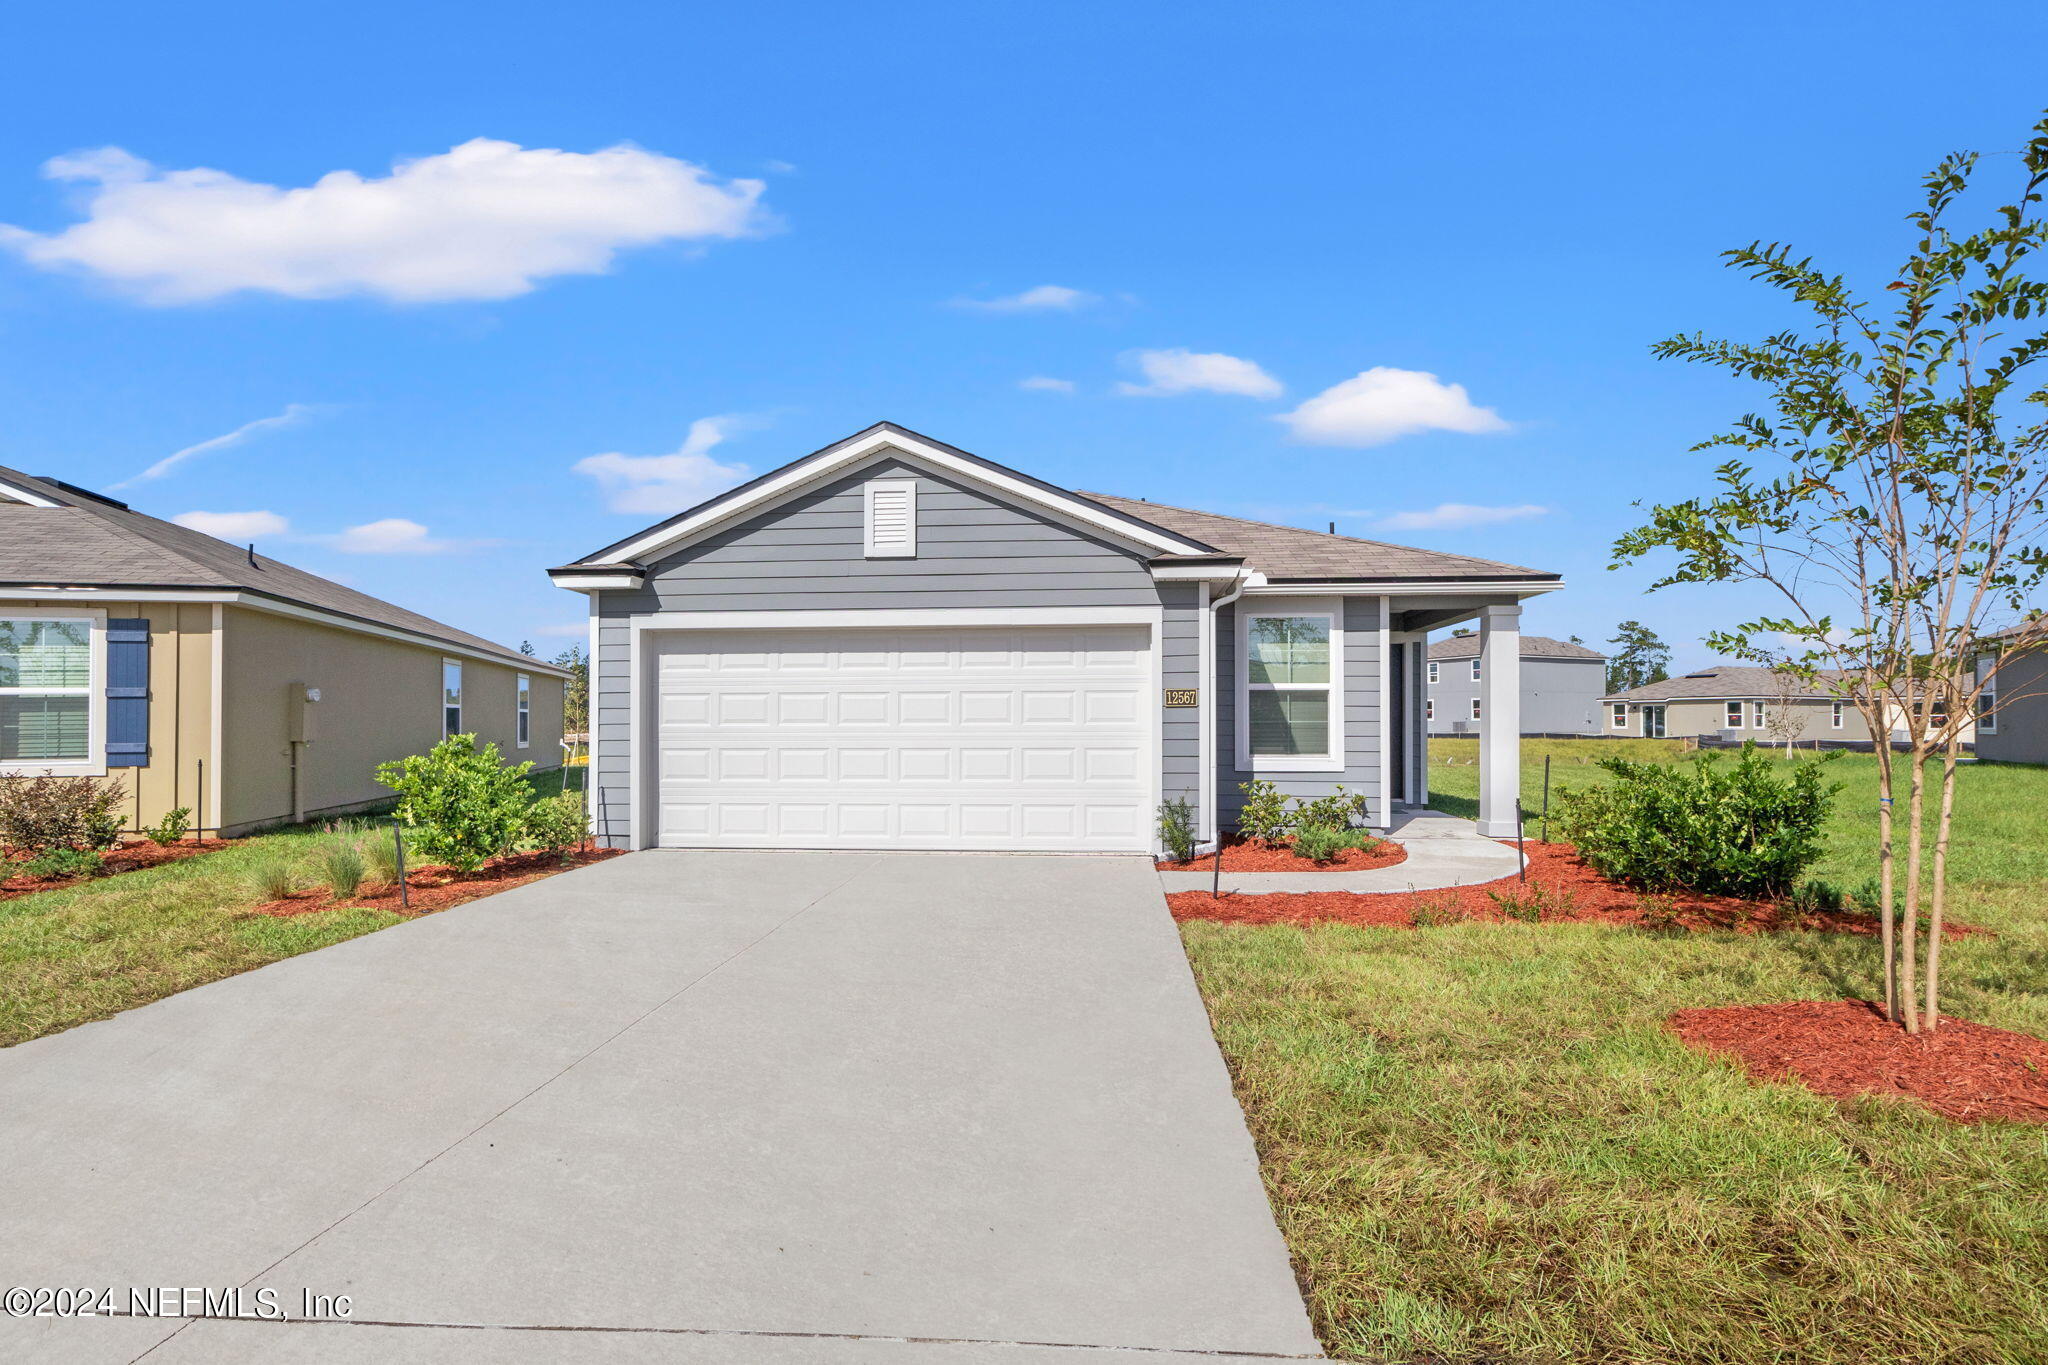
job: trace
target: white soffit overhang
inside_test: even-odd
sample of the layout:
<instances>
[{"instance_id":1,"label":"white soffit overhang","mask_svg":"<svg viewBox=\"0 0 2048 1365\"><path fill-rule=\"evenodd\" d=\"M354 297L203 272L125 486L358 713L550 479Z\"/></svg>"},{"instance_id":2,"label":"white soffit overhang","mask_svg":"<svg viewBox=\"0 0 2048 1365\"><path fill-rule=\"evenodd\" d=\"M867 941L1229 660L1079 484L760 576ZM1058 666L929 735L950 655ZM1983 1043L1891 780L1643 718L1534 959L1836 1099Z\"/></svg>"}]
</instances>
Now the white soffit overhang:
<instances>
[{"instance_id":1,"label":"white soffit overhang","mask_svg":"<svg viewBox=\"0 0 2048 1365\"><path fill-rule=\"evenodd\" d=\"M602 563L641 562L670 553L745 516L757 514L823 480L887 455L896 455L1086 529L1155 554L1205 554L1209 548L1150 526L1138 525L1085 500L1031 483L897 431L880 431L843 446L827 449L796 463L738 495L709 505L675 523L661 527L603 554Z\"/></svg>"}]
</instances>

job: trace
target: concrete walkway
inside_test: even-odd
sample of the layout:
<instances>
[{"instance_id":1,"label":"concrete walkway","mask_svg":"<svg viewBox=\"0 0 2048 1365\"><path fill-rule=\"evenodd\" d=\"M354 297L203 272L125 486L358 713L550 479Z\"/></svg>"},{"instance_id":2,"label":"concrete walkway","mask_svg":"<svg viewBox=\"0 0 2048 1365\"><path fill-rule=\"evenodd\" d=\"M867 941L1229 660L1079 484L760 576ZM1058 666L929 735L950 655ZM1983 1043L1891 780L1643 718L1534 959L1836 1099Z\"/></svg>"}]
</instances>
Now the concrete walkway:
<instances>
[{"instance_id":1,"label":"concrete walkway","mask_svg":"<svg viewBox=\"0 0 2048 1365\"><path fill-rule=\"evenodd\" d=\"M1227 894L1262 894L1278 892L1335 891L1368 893L1432 890L1486 882L1516 875L1519 859L1513 847L1479 835L1475 822L1423 809L1398 816L1387 835L1404 846L1409 854L1403 862L1388 867L1358 871L1304 872L1222 872L1220 889ZM1204 871L1170 871L1157 874L1166 892L1211 889L1212 873Z\"/></svg>"},{"instance_id":2,"label":"concrete walkway","mask_svg":"<svg viewBox=\"0 0 2048 1365\"><path fill-rule=\"evenodd\" d=\"M350 1297L346 1324L172 1316L0 1321L0 1359L50 1361L736 1362L740 1365L986 1365L1318 1357L1246 1131L1153 872L1142 858L646 853L611 861L187 992L108 1020L0 1052L0 1283L112 1287L124 1309L129 1286L242 1287L269 1290L296 1316L303 1291Z\"/></svg>"}]
</instances>

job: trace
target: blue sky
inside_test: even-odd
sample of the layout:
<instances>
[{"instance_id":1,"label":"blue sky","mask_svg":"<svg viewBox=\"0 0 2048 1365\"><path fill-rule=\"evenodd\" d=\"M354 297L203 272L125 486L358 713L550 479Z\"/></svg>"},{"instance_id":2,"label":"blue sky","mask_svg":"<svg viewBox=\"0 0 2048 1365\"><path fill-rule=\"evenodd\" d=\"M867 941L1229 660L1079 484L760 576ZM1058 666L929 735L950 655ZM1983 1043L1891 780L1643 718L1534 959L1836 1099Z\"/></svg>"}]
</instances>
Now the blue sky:
<instances>
[{"instance_id":1,"label":"blue sky","mask_svg":"<svg viewBox=\"0 0 2048 1365\"><path fill-rule=\"evenodd\" d=\"M1528 629L1601 641L1623 617L1646 619L1695 664L1700 634L1741 616L1739 594L1695 588L1644 596L1648 571L1607 572L1605 550L1638 501L1702 489L1708 461L1686 449L1745 410L1750 397L1726 379L1649 358L1648 344L1677 330L1757 335L1789 320L1769 295L1719 267L1716 252L1758 237L1790 239L1853 273L1891 261L1918 176L1948 149L2013 147L2047 100L2048 10L1988 5L1970 25L1929 25L1921 5L1091 4L434 5L47 7L9 19L0 61L0 337L0 462L107 488L160 516L238 513L266 551L487 635L553 652L580 631L580 599L550 587L540 570L625 536L670 504L887 418L1060 483L1481 555L1565 572L1571 587L1530 607Z\"/></svg>"}]
</instances>

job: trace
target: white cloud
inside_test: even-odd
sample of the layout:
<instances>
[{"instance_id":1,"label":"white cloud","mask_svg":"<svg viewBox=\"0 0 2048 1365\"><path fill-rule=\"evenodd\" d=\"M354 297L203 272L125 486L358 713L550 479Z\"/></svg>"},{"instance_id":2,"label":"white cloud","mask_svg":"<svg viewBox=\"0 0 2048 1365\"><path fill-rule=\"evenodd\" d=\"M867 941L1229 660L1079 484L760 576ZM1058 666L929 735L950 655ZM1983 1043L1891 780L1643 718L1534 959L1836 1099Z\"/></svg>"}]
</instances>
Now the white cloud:
<instances>
[{"instance_id":1,"label":"white cloud","mask_svg":"<svg viewBox=\"0 0 2048 1365\"><path fill-rule=\"evenodd\" d=\"M674 454L651 456L606 453L582 458L572 468L595 479L606 494L608 508L614 512L666 516L694 505L749 478L752 470L745 464L721 464L707 453L735 433L757 425L759 420L739 413L697 419L692 423L681 447Z\"/></svg>"},{"instance_id":2,"label":"white cloud","mask_svg":"<svg viewBox=\"0 0 2048 1365\"><path fill-rule=\"evenodd\" d=\"M1506 431L1510 425L1491 409L1473 405L1463 385L1442 382L1432 373L1376 366L1319 393L1276 419L1290 426L1295 440L1317 444L1362 447L1378 445L1425 430L1442 430L1474 434Z\"/></svg>"},{"instance_id":3,"label":"white cloud","mask_svg":"<svg viewBox=\"0 0 2048 1365\"><path fill-rule=\"evenodd\" d=\"M175 515L170 519L176 524L224 540L239 544L262 539L285 536L289 529L289 522L285 517L267 510L240 512L192 511Z\"/></svg>"},{"instance_id":4,"label":"white cloud","mask_svg":"<svg viewBox=\"0 0 2048 1365\"><path fill-rule=\"evenodd\" d=\"M1013 313L1059 311L1075 311L1100 301L1098 295L1070 287L1048 284L1025 290L1017 294L984 300L959 298L952 301L955 306L995 313Z\"/></svg>"},{"instance_id":5,"label":"white cloud","mask_svg":"<svg viewBox=\"0 0 2048 1365\"><path fill-rule=\"evenodd\" d=\"M1019 381L1018 388L1028 391L1037 391L1070 394L1076 392L1076 383L1071 380L1045 376L1032 376Z\"/></svg>"},{"instance_id":6,"label":"white cloud","mask_svg":"<svg viewBox=\"0 0 2048 1365\"><path fill-rule=\"evenodd\" d=\"M465 548L460 542L432 539L426 526L406 518L387 518L348 528L337 535L319 538L344 553L368 554L437 554ZM483 542L468 542L472 545Z\"/></svg>"},{"instance_id":7,"label":"white cloud","mask_svg":"<svg viewBox=\"0 0 2048 1365\"><path fill-rule=\"evenodd\" d=\"M253 289L304 299L367 295L398 302L498 299L524 294L550 275L604 273L620 249L668 241L739 237L761 230L766 220L757 203L765 185L757 179L717 180L697 165L623 144L587 154L477 138L436 155L399 161L383 179L333 170L308 187L282 188L210 169L162 170L115 147L62 156L45 163L46 177L85 184L85 220L49 235L0 224L0 242L44 269L79 269L115 282L152 304L186 304Z\"/></svg>"},{"instance_id":8,"label":"white cloud","mask_svg":"<svg viewBox=\"0 0 2048 1365\"><path fill-rule=\"evenodd\" d=\"M1548 514L1548 507L1532 504L1497 506L1487 506L1456 503L1443 503L1431 509L1396 513L1384 518L1381 525L1389 529L1402 530L1437 530L1462 529L1528 519Z\"/></svg>"},{"instance_id":9,"label":"white cloud","mask_svg":"<svg viewBox=\"0 0 2048 1365\"><path fill-rule=\"evenodd\" d=\"M240 444L253 436L295 424L319 410L313 405L289 404L282 413L246 423L230 432L175 451L129 479L110 485L110 489L122 489L144 481L160 478L181 464L199 455Z\"/></svg>"},{"instance_id":10,"label":"white cloud","mask_svg":"<svg viewBox=\"0 0 2048 1365\"><path fill-rule=\"evenodd\" d=\"M1120 383L1117 392L1129 396L1164 396L1203 391L1267 399L1280 396L1284 386L1254 362L1220 353L1195 353L1183 348L1137 351L1130 357L1147 379L1146 384Z\"/></svg>"}]
</instances>

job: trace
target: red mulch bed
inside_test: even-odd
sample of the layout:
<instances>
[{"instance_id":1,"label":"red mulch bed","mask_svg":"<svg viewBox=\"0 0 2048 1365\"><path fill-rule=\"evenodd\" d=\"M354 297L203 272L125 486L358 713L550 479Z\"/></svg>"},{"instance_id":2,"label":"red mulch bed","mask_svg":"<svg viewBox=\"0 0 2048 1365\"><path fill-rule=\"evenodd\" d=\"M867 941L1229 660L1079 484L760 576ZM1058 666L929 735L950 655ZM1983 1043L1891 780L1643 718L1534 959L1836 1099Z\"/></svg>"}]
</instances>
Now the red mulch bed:
<instances>
[{"instance_id":1,"label":"red mulch bed","mask_svg":"<svg viewBox=\"0 0 2048 1365\"><path fill-rule=\"evenodd\" d=\"M1222 859L1222 870L1236 872L1322 872L1355 871L1396 865L1408 858L1407 849L1389 840L1382 840L1376 850L1346 849L1328 863L1316 863L1294 853L1291 846L1270 844L1262 841L1232 841L1225 842ZM1213 854L1184 862L1161 862L1156 865L1163 871L1209 871L1214 865Z\"/></svg>"},{"instance_id":2,"label":"red mulch bed","mask_svg":"<svg viewBox=\"0 0 2048 1365\"><path fill-rule=\"evenodd\" d=\"M1178 892L1166 897L1175 919L1251 924L1310 924L1334 922L1373 927L1414 927L1418 908L1437 922L1458 919L1503 922L1511 919L1488 893L1519 894L1538 889L1546 895L1543 922L1603 923L1622 926L1690 931L1731 930L1743 932L1823 931L1876 935L1878 918L1851 909L1832 914L1797 914L1782 904L1683 893L1653 897L1606 880L1582 863L1570 845L1527 842L1528 865L1527 889L1512 875L1492 882L1438 890L1371 893L1316 892L1225 895L1217 899L1202 891ZM1959 937L1980 931L1949 922L1944 936Z\"/></svg>"},{"instance_id":3,"label":"red mulch bed","mask_svg":"<svg viewBox=\"0 0 2048 1365\"><path fill-rule=\"evenodd\" d=\"M103 854L103 871L96 876L42 879L20 875L0 877L0 900L66 888L81 882L138 870L212 853L229 846L232 841L210 839L204 842L182 841L167 845L146 841L123 844ZM0 860L0 872L6 868L8 860Z\"/></svg>"},{"instance_id":4,"label":"red mulch bed","mask_svg":"<svg viewBox=\"0 0 2048 1365\"><path fill-rule=\"evenodd\" d=\"M621 855L625 850L613 849L577 850L566 863L556 853L540 852L514 855L492 861L475 873L461 874L445 867L430 865L408 870L406 880L408 904L402 904L396 884L363 891L353 898L337 899L326 888L298 892L286 898L253 907L251 912L276 917L288 917L339 909L374 909L415 917L445 909L553 875Z\"/></svg>"},{"instance_id":5,"label":"red mulch bed","mask_svg":"<svg viewBox=\"0 0 2048 1365\"><path fill-rule=\"evenodd\" d=\"M1910 1035L1885 1018L1879 1005L1858 999L1692 1009L1672 1014L1669 1025L1689 1046L1732 1055L1757 1080L1796 1079L1817 1093L1842 1100L1862 1093L1910 1097L1950 1119L1969 1124L1988 1119L2048 1124L2048 1043L2030 1035L1945 1017L1933 1034Z\"/></svg>"}]
</instances>

